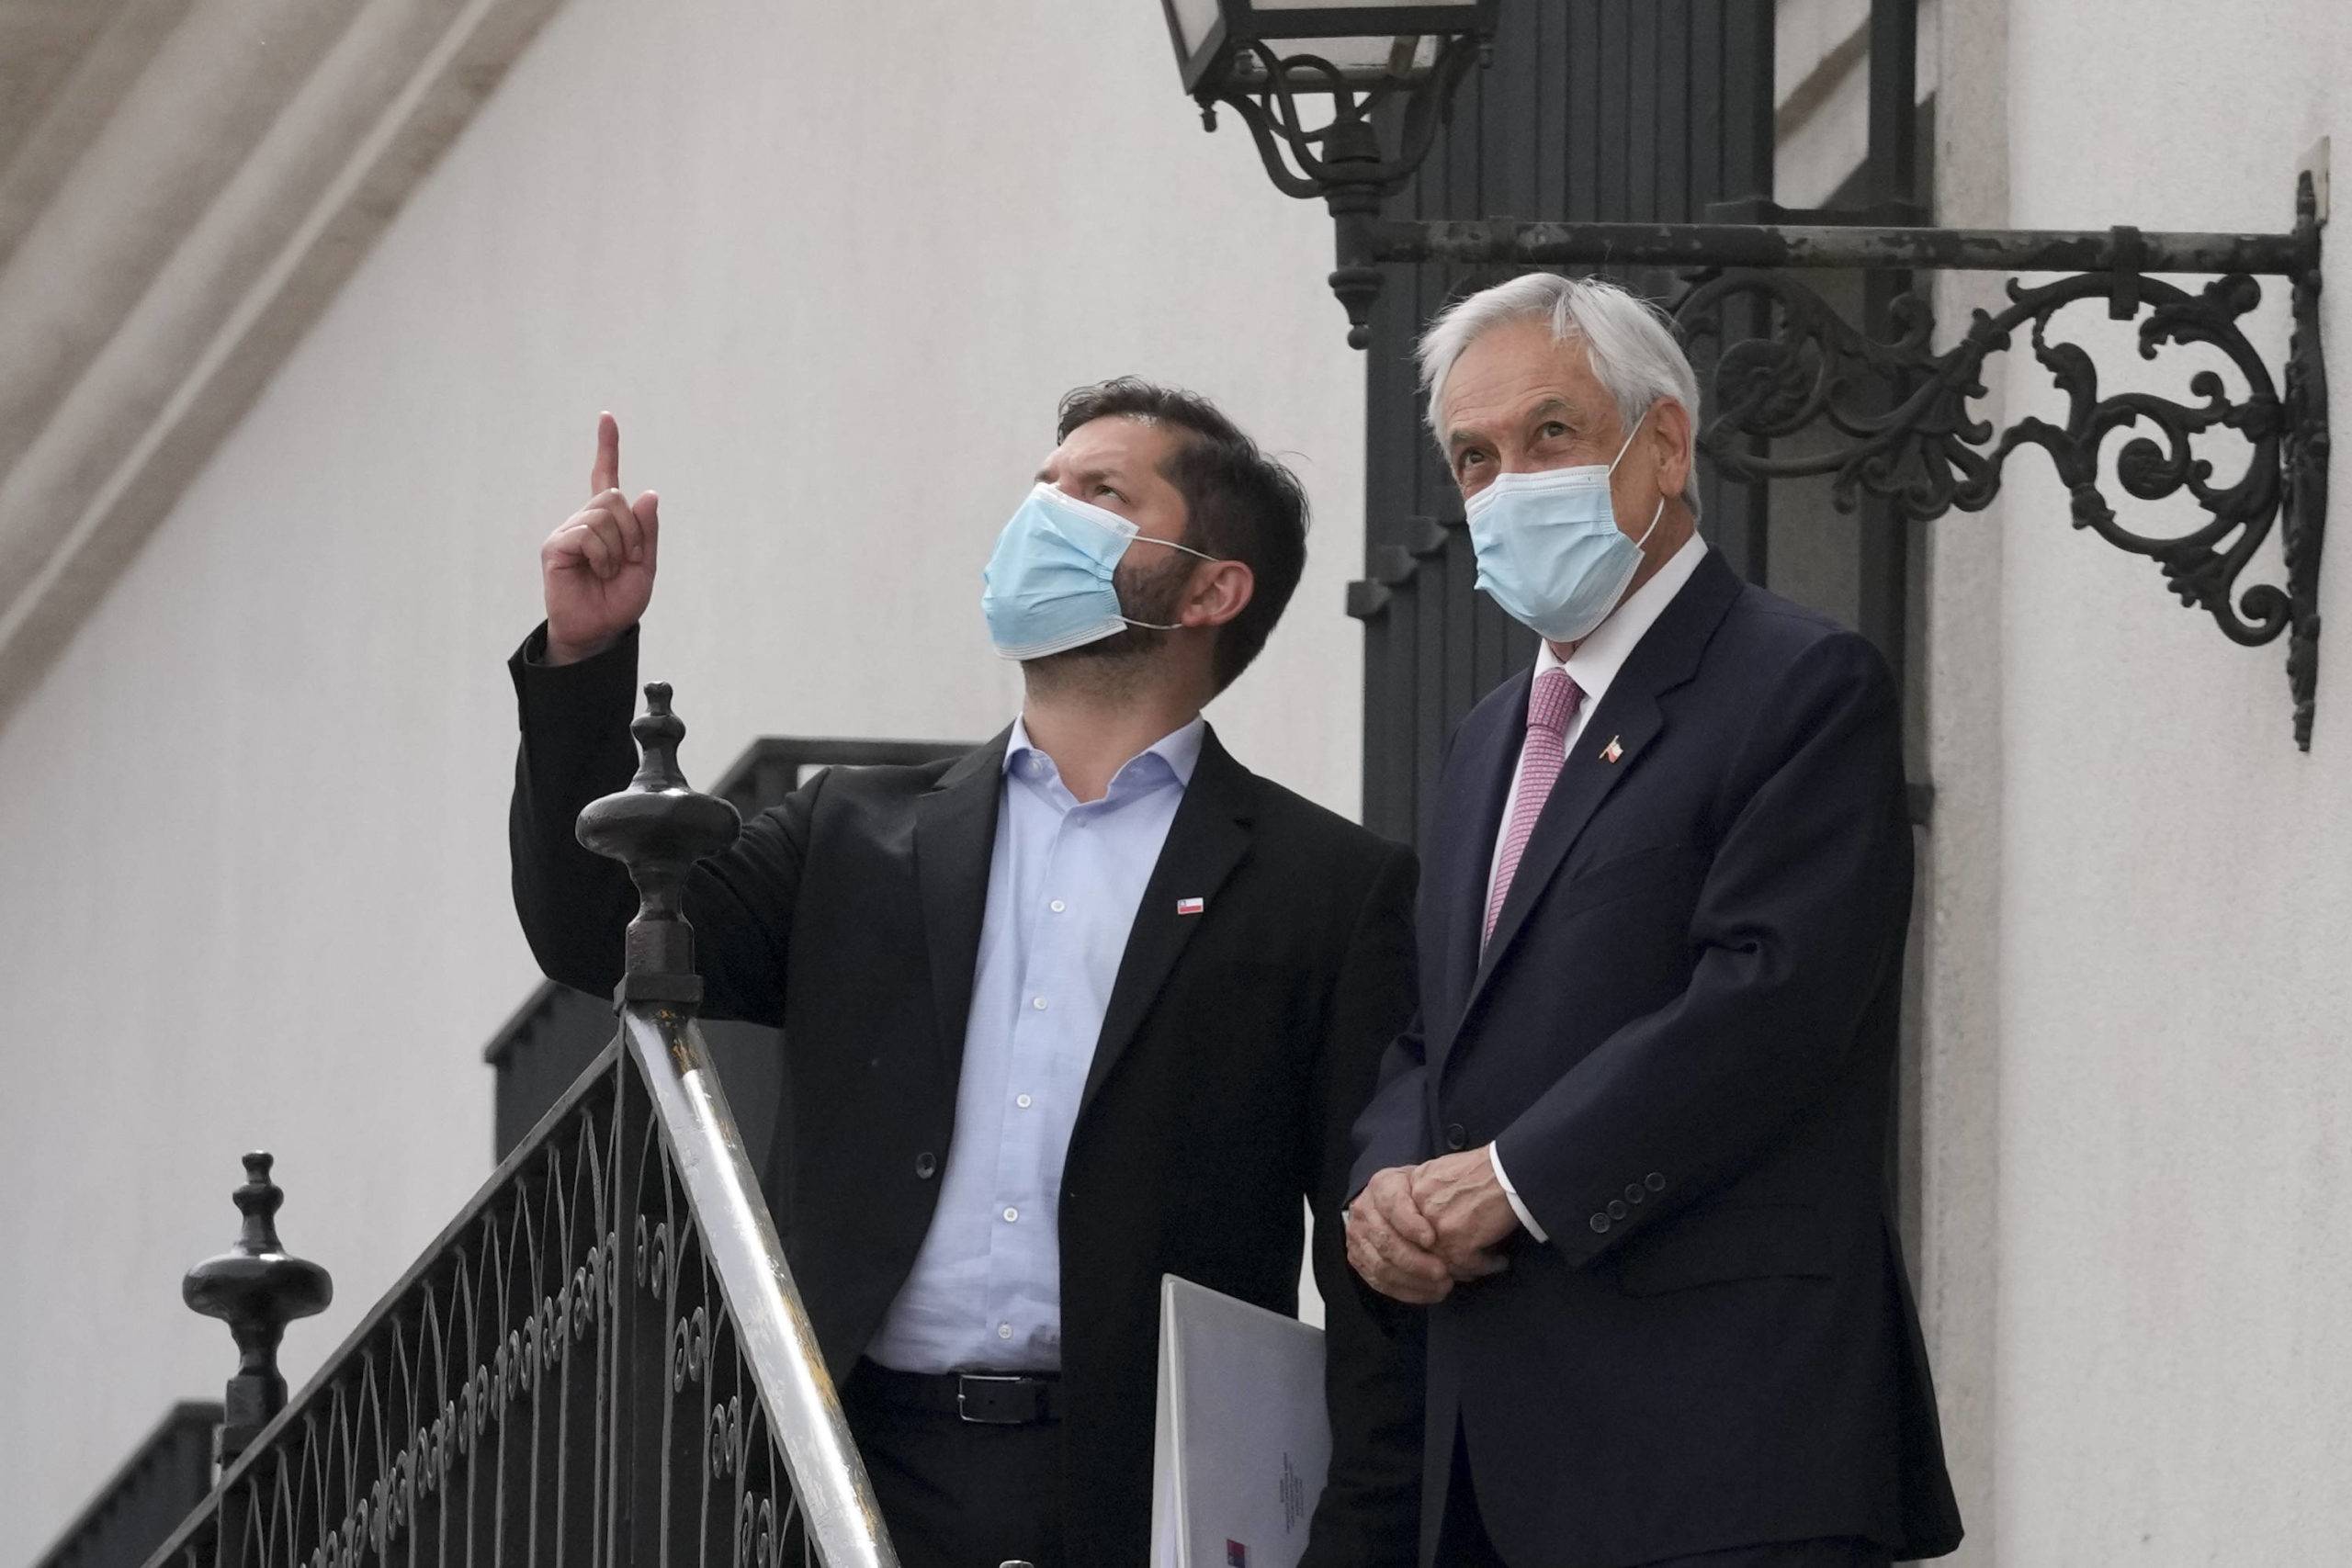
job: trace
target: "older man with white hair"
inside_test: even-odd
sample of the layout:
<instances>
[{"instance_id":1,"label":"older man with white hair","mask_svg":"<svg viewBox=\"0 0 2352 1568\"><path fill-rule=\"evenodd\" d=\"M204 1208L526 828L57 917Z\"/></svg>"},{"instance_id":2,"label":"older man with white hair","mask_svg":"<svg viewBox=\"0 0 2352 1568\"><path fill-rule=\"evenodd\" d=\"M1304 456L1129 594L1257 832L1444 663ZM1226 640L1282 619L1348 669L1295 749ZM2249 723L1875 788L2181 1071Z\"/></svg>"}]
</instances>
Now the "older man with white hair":
<instances>
[{"instance_id":1,"label":"older man with white hair","mask_svg":"<svg viewBox=\"0 0 2352 1568\"><path fill-rule=\"evenodd\" d=\"M1388 1054L1378 1095L1358 1123L1349 1257L1371 1289L1430 1310L1422 1561L1526 1568L1855 1568L1948 1552L1960 1540L1928 1365L1890 1210L1889 1137L1912 864L1895 682L1870 643L1828 619L1741 581L1695 532L1696 376L1661 316L1611 283L1533 274L1464 299L1436 320L1420 344L1431 424L1464 497L1483 591L1544 640L1535 663L1469 714L1448 749L1423 849L1419 1017Z\"/></svg>"}]
</instances>

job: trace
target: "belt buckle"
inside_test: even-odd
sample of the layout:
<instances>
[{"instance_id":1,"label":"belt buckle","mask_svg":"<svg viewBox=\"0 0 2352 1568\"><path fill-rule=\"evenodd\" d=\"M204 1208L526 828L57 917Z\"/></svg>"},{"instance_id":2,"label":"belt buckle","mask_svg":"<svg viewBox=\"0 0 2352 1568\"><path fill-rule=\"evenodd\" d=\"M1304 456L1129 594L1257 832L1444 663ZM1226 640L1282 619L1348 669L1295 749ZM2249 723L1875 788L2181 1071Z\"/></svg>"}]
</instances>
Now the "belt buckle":
<instances>
[{"instance_id":1,"label":"belt buckle","mask_svg":"<svg viewBox=\"0 0 2352 1568\"><path fill-rule=\"evenodd\" d=\"M972 1384L1019 1385L1031 1381L1017 1375L958 1373L957 1411L959 1418L967 1423L994 1425L1025 1425L1037 1418L1033 1401L1033 1411L1029 1415L974 1414L969 1404Z\"/></svg>"}]
</instances>

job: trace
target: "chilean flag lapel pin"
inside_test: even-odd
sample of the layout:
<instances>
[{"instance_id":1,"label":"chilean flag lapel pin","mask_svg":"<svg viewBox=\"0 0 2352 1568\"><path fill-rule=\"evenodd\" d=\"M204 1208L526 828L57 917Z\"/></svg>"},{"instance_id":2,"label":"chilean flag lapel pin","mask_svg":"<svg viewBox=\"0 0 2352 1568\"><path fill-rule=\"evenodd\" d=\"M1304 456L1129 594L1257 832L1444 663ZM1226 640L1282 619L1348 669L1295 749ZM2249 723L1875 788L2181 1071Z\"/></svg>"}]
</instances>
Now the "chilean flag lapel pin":
<instances>
[{"instance_id":1,"label":"chilean flag lapel pin","mask_svg":"<svg viewBox=\"0 0 2352 1568\"><path fill-rule=\"evenodd\" d=\"M1611 764L1618 762L1623 755L1620 736L1612 736L1600 753L1601 760Z\"/></svg>"},{"instance_id":2,"label":"chilean flag lapel pin","mask_svg":"<svg viewBox=\"0 0 2352 1568\"><path fill-rule=\"evenodd\" d=\"M1176 903L1176 911L1179 916L1194 916L1204 912L1204 897L1180 897Z\"/></svg>"}]
</instances>

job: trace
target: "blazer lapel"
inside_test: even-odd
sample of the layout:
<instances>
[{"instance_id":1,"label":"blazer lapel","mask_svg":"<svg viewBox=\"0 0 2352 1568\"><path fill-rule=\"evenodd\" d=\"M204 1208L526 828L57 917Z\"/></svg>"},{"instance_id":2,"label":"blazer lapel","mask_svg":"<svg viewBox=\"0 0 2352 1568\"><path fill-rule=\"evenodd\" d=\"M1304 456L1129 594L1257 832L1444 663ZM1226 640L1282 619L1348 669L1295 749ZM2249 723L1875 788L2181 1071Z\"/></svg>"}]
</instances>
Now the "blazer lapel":
<instances>
[{"instance_id":1,"label":"blazer lapel","mask_svg":"<svg viewBox=\"0 0 2352 1568\"><path fill-rule=\"evenodd\" d=\"M950 1085L957 1082L984 918L1001 791L1003 760L1011 728L955 763L915 805L914 857L924 921L942 1057Z\"/></svg>"},{"instance_id":2,"label":"blazer lapel","mask_svg":"<svg viewBox=\"0 0 2352 1568\"><path fill-rule=\"evenodd\" d=\"M1622 673L1582 729L1539 814L1474 979L1472 998L1523 925L1529 911L1601 803L1632 768L1662 725L1657 699L1647 691L1628 691ZM1614 746L1617 755L1606 756L1603 748Z\"/></svg>"},{"instance_id":3,"label":"blazer lapel","mask_svg":"<svg viewBox=\"0 0 2352 1568\"><path fill-rule=\"evenodd\" d=\"M1082 1118L1134 1038L1192 936L1217 910L1217 892L1249 851L1250 775L1225 751L1212 730L1204 735L1201 753L1136 913L1080 1102L1079 1114ZM1179 914L1179 900L1202 899L1201 913Z\"/></svg>"},{"instance_id":4,"label":"blazer lapel","mask_svg":"<svg viewBox=\"0 0 2352 1568\"><path fill-rule=\"evenodd\" d=\"M1507 954L1538 899L1603 802L1635 765L1665 724L1659 698L1692 677L1707 642L1740 588L1740 582L1712 549L1630 655L1580 733L1540 814L1463 1004L1440 1047L1441 1058ZM1483 900L1472 920L1483 922Z\"/></svg>"}]
</instances>

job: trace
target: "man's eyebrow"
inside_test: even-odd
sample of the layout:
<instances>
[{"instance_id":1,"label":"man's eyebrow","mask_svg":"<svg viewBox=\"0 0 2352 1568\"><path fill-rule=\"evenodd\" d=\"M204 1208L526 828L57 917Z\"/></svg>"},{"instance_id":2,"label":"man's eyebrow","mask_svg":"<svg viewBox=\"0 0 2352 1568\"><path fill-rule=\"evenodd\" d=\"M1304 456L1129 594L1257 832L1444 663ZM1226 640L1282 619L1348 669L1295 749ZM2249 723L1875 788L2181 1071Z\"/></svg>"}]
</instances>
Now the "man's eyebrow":
<instances>
[{"instance_id":1,"label":"man's eyebrow","mask_svg":"<svg viewBox=\"0 0 2352 1568\"><path fill-rule=\"evenodd\" d=\"M1510 423L1527 423L1557 412L1574 417L1577 411L1568 400L1556 394L1546 397L1513 419ZM1481 438L1476 431L1457 427L1449 433L1445 442L1449 452L1458 452L1464 446Z\"/></svg>"}]
</instances>

